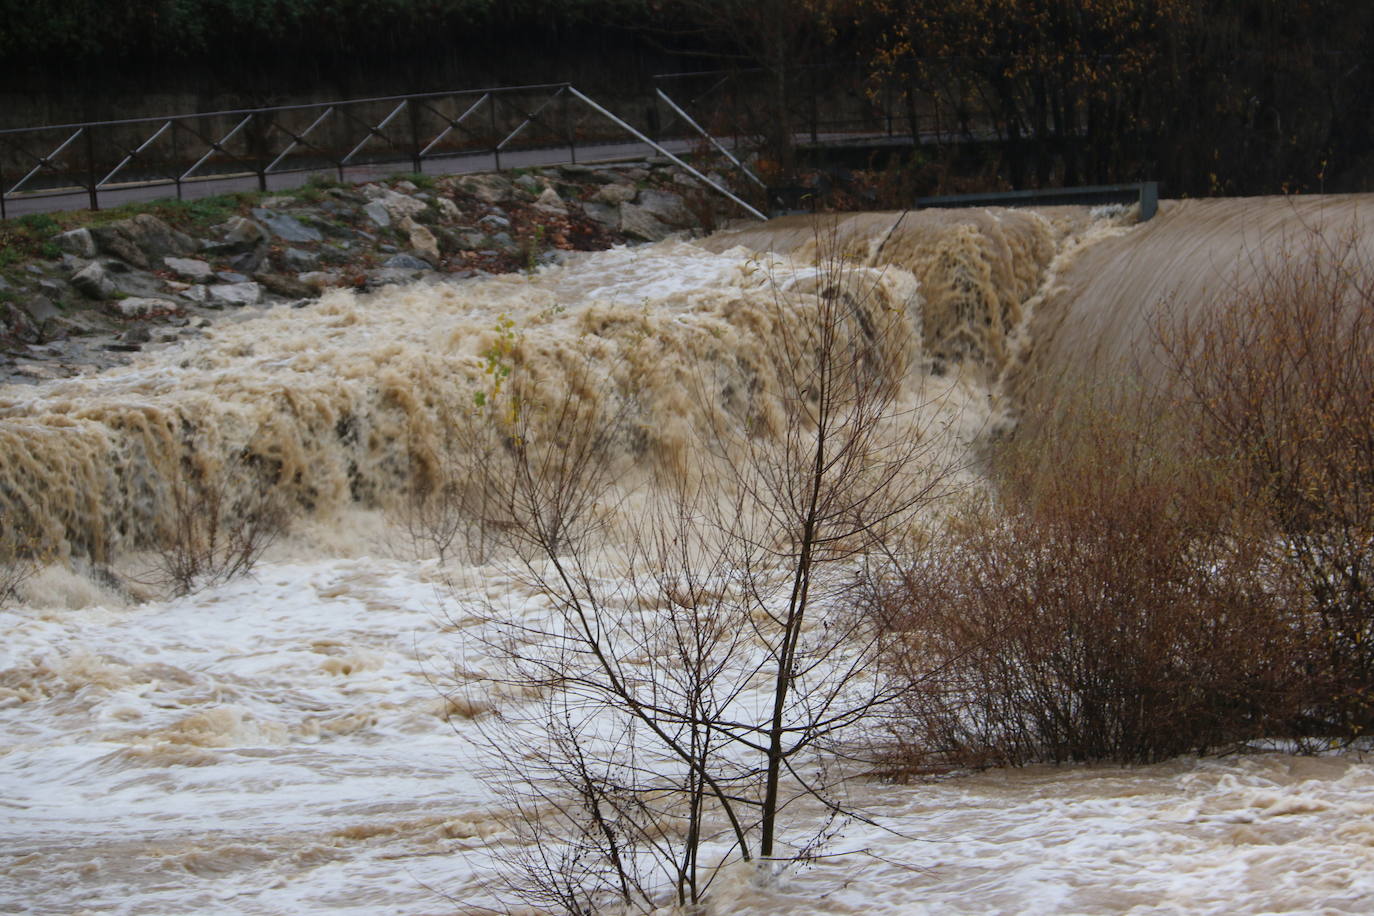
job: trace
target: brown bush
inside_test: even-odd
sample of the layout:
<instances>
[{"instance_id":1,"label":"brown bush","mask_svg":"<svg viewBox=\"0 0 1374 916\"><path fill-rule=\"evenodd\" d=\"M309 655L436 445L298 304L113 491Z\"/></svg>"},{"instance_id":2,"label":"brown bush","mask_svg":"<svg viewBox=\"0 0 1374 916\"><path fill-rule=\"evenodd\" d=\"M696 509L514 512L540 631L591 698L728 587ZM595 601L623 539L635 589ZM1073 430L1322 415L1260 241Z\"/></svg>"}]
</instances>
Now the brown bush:
<instances>
[{"instance_id":1,"label":"brown bush","mask_svg":"<svg viewBox=\"0 0 1374 916\"><path fill-rule=\"evenodd\" d=\"M1187 752L1208 751L1274 732L1291 714L1302 633L1284 624L1284 596L1272 588L1270 553L1234 500L1228 465L1193 457L1158 417L1162 413L1138 399L1091 399L1082 395L1051 414L1028 420L992 463L998 496L978 501L918 562L867 583L867 605L897 637L888 662L901 668L912 688L897 736L899 769L1079 760L1152 761Z\"/></svg>"},{"instance_id":2,"label":"brown bush","mask_svg":"<svg viewBox=\"0 0 1374 916\"><path fill-rule=\"evenodd\" d=\"M22 584L36 572L41 562L38 550L39 539L23 526L14 526L6 516L0 515L0 604L18 599Z\"/></svg>"},{"instance_id":3,"label":"brown bush","mask_svg":"<svg viewBox=\"0 0 1374 916\"><path fill-rule=\"evenodd\" d=\"M1180 403L1194 415L1200 444L1207 454L1234 459L1245 499L1263 515L1273 543L1280 545L1280 572L1303 598L1291 610L1314 637L1307 669L1314 689L1306 730L1351 738L1374 727L1374 263L1356 227L1341 231L1315 225L1254 265L1254 276L1234 284L1218 307L1198 314L1180 306L1164 311L1159 334L1179 382Z\"/></svg>"},{"instance_id":4,"label":"brown bush","mask_svg":"<svg viewBox=\"0 0 1374 916\"><path fill-rule=\"evenodd\" d=\"M260 480L258 486L243 486L244 482L224 468L200 469L187 462L180 475L169 483L162 539L156 547L153 567L140 579L181 597L250 573L263 553L285 531L287 515L285 499L274 486ZM251 468L246 466L236 469L246 479L255 479Z\"/></svg>"}]
</instances>

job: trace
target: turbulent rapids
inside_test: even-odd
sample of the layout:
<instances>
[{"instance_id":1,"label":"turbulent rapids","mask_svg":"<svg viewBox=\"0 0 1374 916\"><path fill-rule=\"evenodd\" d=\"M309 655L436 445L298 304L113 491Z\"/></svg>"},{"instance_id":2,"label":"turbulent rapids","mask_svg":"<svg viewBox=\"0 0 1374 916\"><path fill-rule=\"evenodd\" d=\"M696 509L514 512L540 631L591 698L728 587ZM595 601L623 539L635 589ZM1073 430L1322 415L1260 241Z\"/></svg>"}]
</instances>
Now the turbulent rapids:
<instances>
[{"instance_id":1,"label":"turbulent rapids","mask_svg":"<svg viewBox=\"0 0 1374 916\"><path fill-rule=\"evenodd\" d=\"M0 612L8 638L0 657L0 764L10 825L0 828L0 904L48 912L433 912L444 906L425 886L478 906L502 815L471 777L445 717L456 709L432 684L451 668L481 668L484 649L461 638L476 622L433 597L437 579L519 608L527 596L497 568L472 564L455 578L388 527L414 493L434 486L452 457L475 442L494 391L516 383L529 400L611 401L625 420L604 458L627 491L656 475L706 474L692 451L708 430L749 424L747 434L768 437L784 354L775 344L785 321L802 327L819 297L844 296L862 330L886 322L901 333L884 339L883 373L949 456L977 451L1015 420L1020 399L1058 374L1152 374L1152 325L1161 301L1181 311L1204 309L1263 255L1282 253L1311 225L1373 236L1374 201L1352 198L1173 201L1142 226L1129 214L1070 207L848 215L830 221L791 217L710 237L600 253L535 273L395 288L367 296L338 291L303 309L279 309L161 351L130 367L32 388L0 389L0 519L48 563L26 586L22 605ZM1224 912L1274 909L1268 873L1285 882L1283 907L1348 909L1374 891L1369 813L1374 812L1374 767L1343 758L1310 763L1280 757L1121 770L995 774L931 788L867 788L899 831L942 841L911 845L868 827L836 839L840 849L873 851L869 865L824 864L787 887L726 887L722 912L809 912L824 894L833 913L914 910L1125 912L1133 907ZM219 479L235 505L272 490L290 507L288 534L251 578L178 600L107 586L149 548L176 536L176 481Z\"/></svg>"}]
</instances>

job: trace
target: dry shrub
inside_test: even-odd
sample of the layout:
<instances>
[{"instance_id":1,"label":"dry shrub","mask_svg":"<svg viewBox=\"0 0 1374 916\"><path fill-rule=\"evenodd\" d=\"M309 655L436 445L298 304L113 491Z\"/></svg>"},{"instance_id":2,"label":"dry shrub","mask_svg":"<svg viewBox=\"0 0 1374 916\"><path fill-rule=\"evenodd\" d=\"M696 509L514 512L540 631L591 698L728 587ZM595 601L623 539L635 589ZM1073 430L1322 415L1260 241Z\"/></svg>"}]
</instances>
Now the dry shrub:
<instances>
[{"instance_id":1,"label":"dry shrub","mask_svg":"<svg viewBox=\"0 0 1374 916\"><path fill-rule=\"evenodd\" d=\"M1095 760L1141 762L1215 749L1267 734L1289 713L1300 634L1283 623L1283 597L1272 589L1264 540L1245 536L1250 525L1233 500L1228 466L1190 456L1153 409L1139 399L1080 397L1026 422L993 462L998 496L978 502L918 561L868 585L869 606L898 638L891 660L912 683L896 766L909 771L934 767Z\"/></svg>"},{"instance_id":2,"label":"dry shrub","mask_svg":"<svg viewBox=\"0 0 1374 916\"><path fill-rule=\"evenodd\" d=\"M1233 284L1219 306L1198 315L1179 306L1164 312L1159 337L1179 380L1180 400L1194 415L1201 445L1208 454L1235 460L1246 499L1262 513L1272 541L1282 547L1280 573L1302 597L1293 607L1294 617L1313 634L1307 675L1313 687L1305 730L1331 736L1354 737L1374 727L1374 264L1356 226L1343 231L1314 225L1271 256L1253 263L1253 275Z\"/></svg>"},{"instance_id":3,"label":"dry shrub","mask_svg":"<svg viewBox=\"0 0 1374 916\"><path fill-rule=\"evenodd\" d=\"M0 603L5 603L18 599L21 586L37 571L41 561L39 554L39 538L25 527L11 524L9 519L0 514Z\"/></svg>"},{"instance_id":4,"label":"dry shrub","mask_svg":"<svg viewBox=\"0 0 1374 916\"><path fill-rule=\"evenodd\" d=\"M222 468L208 470L188 465L169 485L164 520L166 530L155 551L154 566L142 579L181 597L250 573L265 550L283 533L287 518L285 498L274 486L262 480L255 486L234 486L246 480L257 480L250 467L242 467L238 476Z\"/></svg>"}]
</instances>

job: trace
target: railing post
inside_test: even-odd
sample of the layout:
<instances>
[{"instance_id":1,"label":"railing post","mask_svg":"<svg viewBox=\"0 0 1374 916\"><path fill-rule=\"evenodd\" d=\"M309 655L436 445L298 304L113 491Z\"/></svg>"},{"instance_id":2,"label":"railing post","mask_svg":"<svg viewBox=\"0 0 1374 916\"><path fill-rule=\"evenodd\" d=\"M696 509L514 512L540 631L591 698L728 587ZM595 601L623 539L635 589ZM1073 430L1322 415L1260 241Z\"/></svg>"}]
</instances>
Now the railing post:
<instances>
[{"instance_id":1,"label":"railing post","mask_svg":"<svg viewBox=\"0 0 1374 916\"><path fill-rule=\"evenodd\" d=\"M253 147L253 153L260 192L267 192L266 166L267 164L266 151L267 134L265 128L260 127L260 111L254 111L249 116L251 120L249 134L249 140Z\"/></svg>"},{"instance_id":2,"label":"railing post","mask_svg":"<svg viewBox=\"0 0 1374 916\"><path fill-rule=\"evenodd\" d=\"M496 96L492 95L489 100L489 118L492 142L493 142L492 152L494 157L494 167L497 172L501 172L500 157L500 149L497 130L496 107Z\"/></svg>"},{"instance_id":3,"label":"railing post","mask_svg":"<svg viewBox=\"0 0 1374 916\"><path fill-rule=\"evenodd\" d=\"M0 165L0 220L7 219L6 207L5 205L6 187L4 178L3 167Z\"/></svg>"},{"instance_id":4,"label":"railing post","mask_svg":"<svg viewBox=\"0 0 1374 916\"><path fill-rule=\"evenodd\" d=\"M570 96L565 93L562 100L562 104L564 128L568 140L570 155L570 159L571 163L576 164L576 156L575 135L572 123L571 109L570 104Z\"/></svg>"},{"instance_id":5,"label":"railing post","mask_svg":"<svg viewBox=\"0 0 1374 916\"><path fill-rule=\"evenodd\" d=\"M178 200L183 200L182 175L183 171L177 138L177 129L179 121L172 119L171 139L174 181Z\"/></svg>"},{"instance_id":6,"label":"railing post","mask_svg":"<svg viewBox=\"0 0 1374 916\"><path fill-rule=\"evenodd\" d=\"M92 131L89 126L84 128L86 152L88 189L90 210L99 210L96 172L94 140Z\"/></svg>"},{"instance_id":7,"label":"railing post","mask_svg":"<svg viewBox=\"0 0 1374 916\"><path fill-rule=\"evenodd\" d=\"M413 98L406 101L408 111L412 157L413 171L417 174L422 173L422 160L420 139L419 108Z\"/></svg>"}]
</instances>

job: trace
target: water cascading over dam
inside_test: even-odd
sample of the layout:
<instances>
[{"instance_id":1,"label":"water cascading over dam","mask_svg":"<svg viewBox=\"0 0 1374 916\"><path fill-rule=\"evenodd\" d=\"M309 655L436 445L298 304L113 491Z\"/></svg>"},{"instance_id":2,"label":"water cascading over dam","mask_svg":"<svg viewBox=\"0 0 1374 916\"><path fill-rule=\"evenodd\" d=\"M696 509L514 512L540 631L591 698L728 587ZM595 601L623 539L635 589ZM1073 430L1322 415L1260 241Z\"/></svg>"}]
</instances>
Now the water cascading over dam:
<instances>
[{"instance_id":1,"label":"water cascading over dam","mask_svg":"<svg viewBox=\"0 0 1374 916\"><path fill-rule=\"evenodd\" d=\"M481 717L533 702L496 684L493 619L542 622L547 604L501 561L422 555L384 519L401 517L412 494L472 464L474 446L515 445L492 401L517 385L535 426L540 402L604 405L622 420L601 457L624 494L682 475L710 475L699 440L723 429L766 439L786 425L778 390L789 368L779 338L801 339L818 300L839 296L850 308L849 331L882 343L873 375L976 486L967 451L988 444L1060 376L1157 378L1153 349L1161 301L1178 313L1205 310L1266 257L1298 249L1312 226L1353 233L1367 252L1373 200L1356 197L1166 202L1150 223L1074 207L787 218L710 237L600 253L540 272L357 294L336 291L315 304L222 323L201 339L148 354L129 367L41 386L0 388L0 513L51 561L0 614L0 776L9 817L0 818L0 906L47 912L427 913L500 911L498 888L514 815L478 776ZM912 786L856 783L853 798L874 824L846 824L805 871L762 884L731 872L713 886L713 913L1110 912L1181 908L1191 912L1362 911L1374 888L1368 867L1374 767L1353 758L1246 754L1141 767L1024 768ZM273 489L291 507L290 532L248 577L177 599L98 585L131 570L142 548L175 534L175 480L219 476L238 497ZM617 512L635 512L630 498L607 501Z\"/></svg>"},{"instance_id":2,"label":"water cascading over dam","mask_svg":"<svg viewBox=\"0 0 1374 916\"><path fill-rule=\"evenodd\" d=\"M351 504L393 509L479 421L472 407L491 384L493 346L518 363L528 388L551 400L580 385L580 396L623 399L629 430L610 457L628 472L652 464L681 469L685 449L709 422L737 423L767 415L777 375L774 321L805 321L805 301L833 282L817 264L842 263L849 294L867 310L903 314L906 354L886 365L929 400L932 379L947 380L937 404L966 440L990 429L1016 405L1001 395L1067 371L1120 371L1147 358L1152 317L1163 301L1204 309L1252 263L1279 252L1312 226L1361 227L1370 219L1359 198L1173 201L1150 223L1132 227L1128 219L1094 219L1082 208L858 214L820 221L796 216L706 239L603 254L540 274L425 286L368 296L336 291L317 304L215 329L208 339L155 354L129 368L0 395L0 513L53 553L104 562L119 552L168 537L169 482L179 473L226 474L233 488L281 488L296 514L327 514Z\"/></svg>"}]
</instances>

